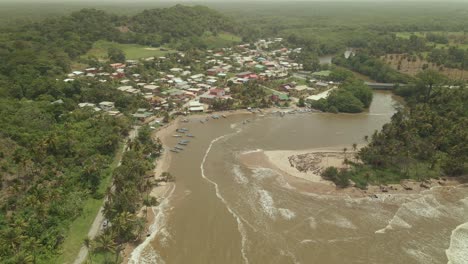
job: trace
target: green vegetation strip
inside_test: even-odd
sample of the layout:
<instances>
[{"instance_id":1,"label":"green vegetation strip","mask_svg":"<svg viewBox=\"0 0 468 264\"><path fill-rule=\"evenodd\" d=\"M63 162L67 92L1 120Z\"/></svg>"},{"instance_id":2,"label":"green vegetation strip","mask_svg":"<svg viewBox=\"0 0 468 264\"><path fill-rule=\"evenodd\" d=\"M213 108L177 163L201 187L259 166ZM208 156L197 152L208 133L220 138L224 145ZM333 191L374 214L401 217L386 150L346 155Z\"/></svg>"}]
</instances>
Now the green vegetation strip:
<instances>
[{"instance_id":1,"label":"green vegetation strip","mask_svg":"<svg viewBox=\"0 0 468 264\"><path fill-rule=\"evenodd\" d=\"M93 197L89 197L84 204L82 214L72 222L67 236L63 244L62 254L57 258L56 263L72 263L77 256L90 229L100 209L104 202L104 197L100 199L96 199ZM106 189L111 185L112 179L112 172L118 165L120 160L122 159L124 144L120 143L119 150L115 157L113 162L106 172L102 180L97 193L101 194L105 193Z\"/></svg>"}]
</instances>

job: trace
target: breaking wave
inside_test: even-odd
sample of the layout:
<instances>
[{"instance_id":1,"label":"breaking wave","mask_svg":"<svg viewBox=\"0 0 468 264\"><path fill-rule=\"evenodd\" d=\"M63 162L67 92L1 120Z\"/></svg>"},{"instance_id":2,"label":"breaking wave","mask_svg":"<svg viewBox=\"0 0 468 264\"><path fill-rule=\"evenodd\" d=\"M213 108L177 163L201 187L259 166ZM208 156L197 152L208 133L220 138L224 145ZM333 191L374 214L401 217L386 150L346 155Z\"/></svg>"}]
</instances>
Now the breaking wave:
<instances>
[{"instance_id":1,"label":"breaking wave","mask_svg":"<svg viewBox=\"0 0 468 264\"><path fill-rule=\"evenodd\" d=\"M233 172L235 181L240 184L247 184L249 181L247 177L244 174L241 169L240 165L234 165L232 171Z\"/></svg>"},{"instance_id":2,"label":"breaking wave","mask_svg":"<svg viewBox=\"0 0 468 264\"><path fill-rule=\"evenodd\" d=\"M166 220L166 216L165 212L167 211L169 204L169 199L172 195L175 189L175 185L174 184L169 194L164 200L158 207L152 207L155 217L153 224L149 228L151 235L144 240L140 245L133 250L130 257L128 262L129 264L148 263L159 263L164 264L164 261L151 246L150 243L157 235L163 232L166 239L169 235L167 231L164 227Z\"/></svg>"},{"instance_id":3,"label":"breaking wave","mask_svg":"<svg viewBox=\"0 0 468 264\"><path fill-rule=\"evenodd\" d=\"M236 219L238 226L238 230L241 236L241 252L244 263L249 263L246 253L247 241L247 235L244 224L239 215L236 214L228 204L224 198L220 193L218 184L206 177L204 169L204 165L214 143L215 143L232 134L228 134L214 139L210 144L203 158L202 162L200 166L201 174L203 178L214 186L216 195L226 207L231 214ZM241 132L238 129L237 133Z\"/></svg>"},{"instance_id":4,"label":"breaking wave","mask_svg":"<svg viewBox=\"0 0 468 264\"><path fill-rule=\"evenodd\" d=\"M448 264L461 264L468 263L468 222L460 225L455 228L452 232L450 240L450 246L445 252L448 259Z\"/></svg>"}]
</instances>

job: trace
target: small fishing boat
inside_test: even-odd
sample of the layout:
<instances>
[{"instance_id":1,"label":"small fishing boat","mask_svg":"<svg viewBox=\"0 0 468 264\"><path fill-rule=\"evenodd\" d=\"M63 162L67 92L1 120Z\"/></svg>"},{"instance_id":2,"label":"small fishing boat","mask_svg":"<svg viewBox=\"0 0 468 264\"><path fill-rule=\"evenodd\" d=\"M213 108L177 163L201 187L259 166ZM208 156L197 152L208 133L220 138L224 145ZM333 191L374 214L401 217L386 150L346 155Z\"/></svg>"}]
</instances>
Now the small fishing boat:
<instances>
[{"instance_id":1,"label":"small fishing boat","mask_svg":"<svg viewBox=\"0 0 468 264\"><path fill-rule=\"evenodd\" d=\"M193 139L194 135L190 134L187 134L187 137L192 137Z\"/></svg>"},{"instance_id":2,"label":"small fishing boat","mask_svg":"<svg viewBox=\"0 0 468 264\"><path fill-rule=\"evenodd\" d=\"M180 151L176 149L171 149L170 151L177 153L181 152Z\"/></svg>"},{"instance_id":3,"label":"small fishing boat","mask_svg":"<svg viewBox=\"0 0 468 264\"><path fill-rule=\"evenodd\" d=\"M182 135L175 134L175 135L172 136L174 137L182 137Z\"/></svg>"},{"instance_id":4,"label":"small fishing boat","mask_svg":"<svg viewBox=\"0 0 468 264\"><path fill-rule=\"evenodd\" d=\"M202 120L200 120L200 123L204 124L205 122Z\"/></svg>"},{"instance_id":5,"label":"small fishing boat","mask_svg":"<svg viewBox=\"0 0 468 264\"><path fill-rule=\"evenodd\" d=\"M182 145L189 145L187 144L191 141L186 140L182 140L177 144Z\"/></svg>"},{"instance_id":6,"label":"small fishing boat","mask_svg":"<svg viewBox=\"0 0 468 264\"><path fill-rule=\"evenodd\" d=\"M180 146L175 146L174 148L180 151L184 150L184 148Z\"/></svg>"}]
</instances>

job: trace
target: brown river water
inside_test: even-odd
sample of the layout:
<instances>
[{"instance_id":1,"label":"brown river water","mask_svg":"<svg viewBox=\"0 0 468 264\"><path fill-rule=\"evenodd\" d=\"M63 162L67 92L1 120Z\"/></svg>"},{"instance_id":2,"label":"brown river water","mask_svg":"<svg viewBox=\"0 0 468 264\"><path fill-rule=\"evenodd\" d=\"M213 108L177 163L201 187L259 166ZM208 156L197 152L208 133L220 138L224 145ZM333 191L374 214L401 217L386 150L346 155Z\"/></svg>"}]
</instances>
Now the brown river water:
<instances>
[{"instance_id":1,"label":"brown river water","mask_svg":"<svg viewBox=\"0 0 468 264\"><path fill-rule=\"evenodd\" d=\"M300 191L289 183L288 176L269 168L248 168L238 158L244 153L259 150L297 150L335 146L349 146L353 143L364 143L363 137L372 133L387 123L394 112L395 100L390 93L376 92L369 112L355 115L343 114L309 113L281 116L275 115L233 115L225 119L211 120L202 125L198 118L180 126L188 128L195 137L181 153L173 153L169 171L177 178L176 187L168 199L155 211L156 217L152 235L133 252L130 263L181 263L200 264L217 263L224 264L251 263L449 263L468 263L468 189L462 186L434 188L418 194L383 194L376 198L355 198L344 196L322 195ZM180 139L171 137L167 143L173 147ZM303 180L301 184L314 184Z\"/></svg>"}]
</instances>

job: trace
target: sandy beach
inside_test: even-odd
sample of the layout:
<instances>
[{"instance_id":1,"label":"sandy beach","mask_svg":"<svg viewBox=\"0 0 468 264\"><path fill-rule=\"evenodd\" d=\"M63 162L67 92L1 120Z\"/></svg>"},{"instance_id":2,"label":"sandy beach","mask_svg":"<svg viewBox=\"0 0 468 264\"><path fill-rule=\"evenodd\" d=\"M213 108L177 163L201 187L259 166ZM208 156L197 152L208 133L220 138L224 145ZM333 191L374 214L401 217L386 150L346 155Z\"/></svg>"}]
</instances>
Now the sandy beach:
<instances>
[{"instance_id":1,"label":"sandy beach","mask_svg":"<svg viewBox=\"0 0 468 264\"><path fill-rule=\"evenodd\" d=\"M343 153L342 148L335 147L335 148L314 149L293 151L287 150L265 151L264 153L270 162L283 171L290 175L310 181L315 182L327 183L330 184L330 182L323 179L320 175L321 170L327 167L332 166L339 168L343 168L347 165L344 164L345 155ZM304 163L304 158L306 158L305 162L309 166L306 168L298 169L306 164L299 164L300 163L299 159L293 159L298 156L303 159L302 163ZM355 153L346 153L347 158L351 158Z\"/></svg>"},{"instance_id":2,"label":"sandy beach","mask_svg":"<svg viewBox=\"0 0 468 264\"><path fill-rule=\"evenodd\" d=\"M343 147L328 147L303 150L281 150L265 151L261 150L242 154L239 157L242 163L251 168L264 167L276 170L287 176L288 183L300 192L334 195L341 195L355 197L371 197L376 198L382 195L389 194L413 194L428 190L434 187L449 186L456 186L460 184L460 178L454 178L446 177L439 179L433 179L422 182L411 180L404 180L399 184L377 185L369 185L366 191L355 187L337 188L333 182L323 179L320 175L321 171L330 166L341 168L348 166L344 163L345 155L347 159L354 159L354 151L343 153ZM364 146L360 145L358 149Z\"/></svg>"},{"instance_id":3,"label":"sandy beach","mask_svg":"<svg viewBox=\"0 0 468 264\"><path fill-rule=\"evenodd\" d=\"M167 140L176 129L180 123L181 117L179 117L167 124L159 128L152 136L154 140L160 139L162 143L164 148L163 152L159 158L155 161L156 165L154 171L154 176L156 180L160 179L162 173L168 170L171 160L171 154L169 148L166 144ZM159 203L168 198L171 189L176 187L174 183L159 182L157 186L153 187L150 193L150 196L155 197ZM146 232L149 232L150 226L154 223L155 217L153 208L148 208L146 213L146 208L142 207L137 215L141 217L146 217L146 221L145 228ZM133 251L142 241L137 242L139 243L128 243L122 252L123 263L128 263L130 255ZM144 241L145 237L142 238Z\"/></svg>"}]
</instances>

